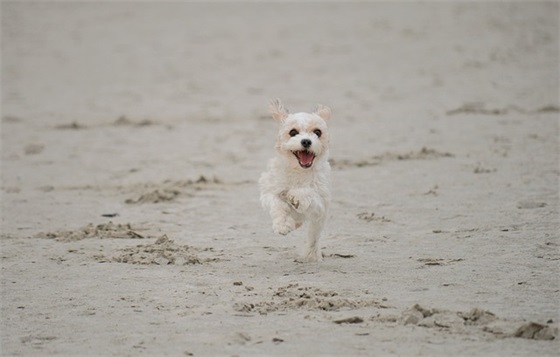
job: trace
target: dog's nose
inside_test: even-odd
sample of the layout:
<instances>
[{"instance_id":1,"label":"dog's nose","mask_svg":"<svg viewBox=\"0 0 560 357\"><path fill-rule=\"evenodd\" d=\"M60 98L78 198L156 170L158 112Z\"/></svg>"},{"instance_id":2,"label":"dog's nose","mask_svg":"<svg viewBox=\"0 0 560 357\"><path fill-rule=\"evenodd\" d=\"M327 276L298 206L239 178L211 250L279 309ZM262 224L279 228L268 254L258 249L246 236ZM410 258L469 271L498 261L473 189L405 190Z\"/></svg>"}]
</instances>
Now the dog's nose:
<instances>
[{"instance_id":1,"label":"dog's nose","mask_svg":"<svg viewBox=\"0 0 560 357\"><path fill-rule=\"evenodd\" d=\"M301 145L305 148L309 148L310 147L312 143L310 139L302 139L301 141Z\"/></svg>"}]
</instances>

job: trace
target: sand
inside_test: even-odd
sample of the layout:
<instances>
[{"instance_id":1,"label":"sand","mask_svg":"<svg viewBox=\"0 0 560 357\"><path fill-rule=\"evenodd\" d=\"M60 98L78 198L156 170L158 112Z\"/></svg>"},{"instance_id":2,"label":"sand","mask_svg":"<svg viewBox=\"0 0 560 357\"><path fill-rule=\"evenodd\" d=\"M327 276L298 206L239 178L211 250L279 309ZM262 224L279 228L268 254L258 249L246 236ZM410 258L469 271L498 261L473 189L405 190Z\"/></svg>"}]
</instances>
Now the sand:
<instances>
[{"instance_id":1,"label":"sand","mask_svg":"<svg viewBox=\"0 0 560 357\"><path fill-rule=\"evenodd\" d=\"M267 355L535 356L558 355L560 310L559 131L559 6L556 2L288 3L259 3L2 2L1 241L1 354L6 356ZM280 97L291 111L308 111L318 102L331 107L332 205L323 243L324 262L305 265L296 261L303 243L302 230L285 237L273 235L269 216L260 208L257 181L273 151L277 127L266 111L268 99Z\"/></svg>"}]
</instances>

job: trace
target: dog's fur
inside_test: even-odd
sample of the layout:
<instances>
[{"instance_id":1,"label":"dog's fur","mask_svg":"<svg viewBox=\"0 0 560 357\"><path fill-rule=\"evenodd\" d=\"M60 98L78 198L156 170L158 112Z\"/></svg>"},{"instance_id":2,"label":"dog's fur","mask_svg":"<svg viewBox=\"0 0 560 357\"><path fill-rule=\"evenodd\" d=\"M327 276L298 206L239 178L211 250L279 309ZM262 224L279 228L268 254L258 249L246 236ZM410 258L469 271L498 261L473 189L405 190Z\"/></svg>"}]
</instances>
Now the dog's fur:
<instances>
[{"instance_id":1,"label":"dog's fur","mask_svg":"<svg viewBox=\"0 0 560 357\"><path fill-rule=\"evenodd\" d=\"M329 181L331 168L328 161L329 153L329 134L326 122L330 117L331 109L321 105L317 106L313 113L300 113L290 114L278 99L270 102L269 107L273 118L281 123L276 143L276 156L269 161L267 171L260 176L259 184L261 193L260 198L262 205L269 210L273 222L273 231L278 234L285 235L298 228L305 222L309 223L307 243L302 261L310 262L321 261L322 257L318 243L325 223L331 194Z\"/></svg>"}]
</instances>

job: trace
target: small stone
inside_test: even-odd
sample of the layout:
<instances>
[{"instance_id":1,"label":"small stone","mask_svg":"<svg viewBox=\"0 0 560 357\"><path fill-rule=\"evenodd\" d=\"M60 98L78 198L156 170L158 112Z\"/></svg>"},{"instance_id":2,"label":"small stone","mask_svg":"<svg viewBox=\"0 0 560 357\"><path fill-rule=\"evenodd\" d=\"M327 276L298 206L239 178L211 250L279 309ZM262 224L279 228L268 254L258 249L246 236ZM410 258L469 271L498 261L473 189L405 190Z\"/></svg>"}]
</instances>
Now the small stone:
<instances>
[{"instance_id":1,"label":"small stone","mask_svg":"<svg viewBox=\"0 0 560 357\"><path fill-rule=\"evenodd\" d=\"M363 322L363 318L356 316L352 317L344 318L341 319L335 320L333 322L337 324L345 324L349 323L350 324L361 323Z\"/></svg>"},{"instance_id":2,"label":"small stone","mask_svg":"<svg viewBox=\"0 0 560 357\"><path fill-rule=\"evenodd\" d=\"M159 265L167 265L171 262L169 260L164 257L159 257L155 259L154 258L154 263L158 264Z\"/></svg>"}]
</instances>

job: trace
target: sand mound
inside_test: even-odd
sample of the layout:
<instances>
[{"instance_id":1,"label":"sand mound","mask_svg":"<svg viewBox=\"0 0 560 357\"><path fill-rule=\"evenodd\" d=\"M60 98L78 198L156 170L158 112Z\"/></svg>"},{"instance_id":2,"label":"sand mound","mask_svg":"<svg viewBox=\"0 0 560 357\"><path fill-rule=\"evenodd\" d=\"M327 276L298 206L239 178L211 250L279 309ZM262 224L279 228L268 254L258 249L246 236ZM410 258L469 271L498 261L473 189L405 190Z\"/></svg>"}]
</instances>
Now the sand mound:
<instances>
[{"instance_id":1,"label":"sand mound","mask_svg":"<svg viewBox=\"0 0 560 357\"><path fill-rule=\"evenodd\" d=\"M182 196L192 196L191 191L198 191L213 186L219 185L221 181L215 177L210 179L204 176L200 176L197 180L188 180L178 181L168 180L158 184L145 184L135 190L142 192L134 198L125 199L125 203L130 204L153 204L173 201Z\"/></svg>"},{"instance_id":2,"label":"sand mound","mask_svg":"<svg viewBox=\"0 0 560 357\"><path fill-rule=\"evenodd\" d=\"M354 309L371 306L380 307L384 307L380 302L373 300L346 298L341 296L334 291L311 287L300 287L299 284L290 284L286 286L277 288L269 299L263 301L238 303L234 304L234 309L241 312L257 312L263 314L271 312L302 309L307 310L337 311L343 309Z\"/></svg>"},{"instance_id":3,"label":"sand mound","mask_svg":"<svg viewBox=\"0 0 560 357\"><path fill-rule=\"evenodd\" d=\"M505 107L493 108L487 108L485 103L477 102L473 102L471 103L466 103L460 107L446 112L447 115L467 114L482 115L504 115L512 113L528 114L549 113L557 113L560 109L555 105L548 105L537 108L532 110L528 110L515 105L509 105Z\"/></svg>"},{"instance_id":4,"label":"sand mound","mask_svg":"<svg viewBox=\"0 0 560 357\"><path fill-rule=\"evenodd\" d=\"M125 200L125 203L130 204L134 204L157 203L171 201L175 200L180 194L181 196L181 191L176 189L168 188L164 188L160 190L157 189L153 191L148 192L141 194L138 198L134 199L129 199Z\"/></svg>"},{"instance_id":5,"label":"sand mound","mask_svg":"<svg viewBox=\"0 0 560 357\"><path fill-rule=\"evenodd\" d=\"M491 312L481 309L475 308L468 312L455 312L446 310L432 309L427 309L417 304L403 312L398 322L405 325L410 324L427 328L437 328L448 331L452 333L464 333L465 330L472 329L490 333L499 338L516 337L539 340L553 340L558 338L558 327L551 324L543 324L532 322L528 322L510 321L499 318Z\"/></svg>"},{"instance_id":6,"label":"sand mound","mask_svg":"<svg viewBox=\"0 0 560 357\"><path fill-rule=\"evenodd\" d=\"M441 152L434 149L424 147L419 150L402 153L398 153L388 152L378 155L363 159L356 160L352 159L331 159L330 162L332 167L336 169L340 169L352 167L364 167L378 165L384 162L395 161L422 160L429 160L450 157L454 157L454 155L448 152Z\"/></svg>"},{"instance_id":7,"label":"sand mound","mask_svg":"<svg viewBox=\"0 0 560 357\"><path fill-rule=\"evenodd\" d=\"M153 264L158 265L181 265L202 264L203 262L214 261L217 259L200 258L197 254L200 250L187 245L179 245L165 235L158 238L153 244L139 245L127 248L121 250L122 254L108 258L104 256L96 256L95 258L100 262L109 262L111 261L121 263L149 265Z\"/></svg>"},{"instance_id":8,"label":"sand mound","mask_svg":"<svg viewBox=\"0 0 560 357\"><path fill-rule=\"evenodd\" d=\"M111 238L116 239L141 239L145 237L137 232L138 229L133 228L130 223L124 224L115 224L109 221L108 223L95 225L92 222L77 230L65 230L43 233L39 233L36 237L54 239L58 241L68 242L69 241L76 241L88 238L109 239Z\"/></svg>"}]
</instances>

